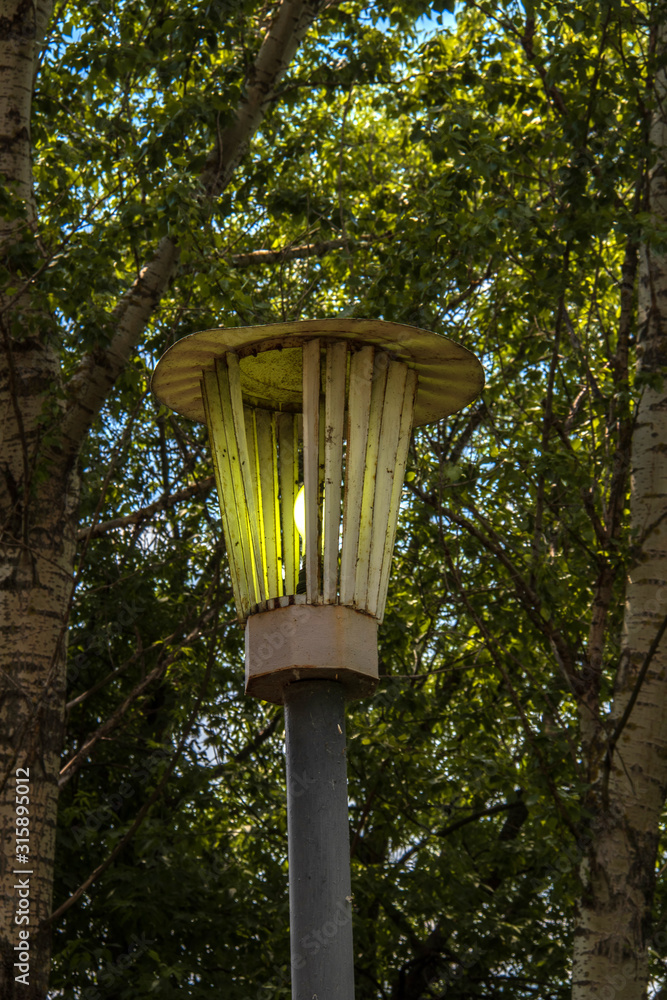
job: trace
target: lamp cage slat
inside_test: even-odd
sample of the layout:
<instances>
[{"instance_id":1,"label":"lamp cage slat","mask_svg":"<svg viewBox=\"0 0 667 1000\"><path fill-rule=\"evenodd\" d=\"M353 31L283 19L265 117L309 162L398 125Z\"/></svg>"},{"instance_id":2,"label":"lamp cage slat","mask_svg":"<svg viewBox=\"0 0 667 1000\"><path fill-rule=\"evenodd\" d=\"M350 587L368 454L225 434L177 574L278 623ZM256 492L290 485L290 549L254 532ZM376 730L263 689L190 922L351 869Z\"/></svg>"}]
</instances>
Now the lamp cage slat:
<instances>
[{"instance_id":1,"label":"lamp cage slat","mask_svg":"<svg viewBox=\"0 0 667 1000\"><path fill-rule=\"evenodd\" d=\"M363 483L361 510L353 601L353 606L365 609L367 598L368 572L373 522L373 509L382 413L387 379L388 359L386 354L378 352L375 357L371 393L371 401Z\"/></svg>"},{"instance_id":2,"label":"lamp cage slat","mask_svg":"<svg viewBox=\"0 0 667 1000\"><path fill-rule=\"evenodd\" d=\"M365 346L351 356L349 381L347 435L345 465L345 482L343 522L343 535L340 574L340 604L351 604L353 599L361 512L362 495L368 431L373 373L374 347Z\"/></svg>"},{"instance_id":3,"label":"lamp cage slat","mask_svg":"<svg viewBox=\"0 0 667 1000\"><path fill-rule=\"evenodd\" d=\"M251 603L242 561L238 556L240 545L240 540L235 532L235 525L229 522L226 503L222 501L227 489L226 483L231 480L231 472L228 467L228 460L225 435L219 405L214 401L217 394L217 383L213 372L206 372L202 378L202 394L211 444L214 470L224 536L228 558L237 613L242 618L247 614Z\"/></svg>"},{"instance_id":4,"label":"lamp cage slat","mask_svg":"<svg viewBox=\"0 0 667 1000\"><path fill-rule=\"evenodd\" d=\"M282 596L282 574L280 568L280 541L279 520L277 516L277 463L274 424L272 413L263 409L256 409L255 415L258 467L258 480L261 492L261 504L263 528L265 544L265 563L267 598Z\"/></svg>"},{"instance_id":5,"label":"lamp cage slat","mask_svg":"<svg viewBox=\"0 0 667 1000\"><path fill-rule=\"evenodd\" d=\"M374 615L382 622L387 597L389 578L399 514L400 503L411 436L414 407L418 381L415 371L408 370L403 399L398 444L396 452L395 469L388 520L388 527L385 539L382 567L380 574L378 601Z\"/></svg>"},{"instance_id":6,"label":"lamp cage slat","mask_svg":"<svg viewBox=\"0 0 667 1000\"><path fill-rule=\"evenodd\" d=\"M393 361L388 365L387 380L381 422L373 508L373 518L368 570L366 609L373 616L377 608L384 550L388 529L388 518L391 500L401 416L407 371L407 367L403 364Z\"/></svg>"},{"instance_id":7,"label":"lamp cage slat","mask_svg":"<svg viewBox=\"0 0 667 1000\"><path fill-rule=\"evenodd\" d=\"M220 362L214 371L206 372L203 379L208 426L215 457L215 467L220 477L219 490L220 506L225 532L226 545L232 569L232 576L236 575L239 589L239 599L245 615L256 600L250 542L247 529L248 523L246 504L238 469L238 458L231 414L226 366Z\"/></svg>"},{"instance_id":8,"label":"lamp cage slat","mask_svg":"<svg viewBox=\"0 0 667 1000\"><path fill-rule=\"evenodd\" d=\"M347 344L341 342L327 345L326 360L324 441L324 498L323 603L336 603L338 596L338 569L340 538L342 466L345 407L345 395L347 368Z\"/></svg>"},{"instance_id":9,"label":"lamp cage slat","mask_svg":"<svg viewBox=\"0 0 667 1000\"><path fill-rule=\"evenodd\" d=\"M260 522L258 498L255 493L252 475L252 465L247 443L238 356L231 351L226 355L229 380L229 391L232 417L236 431L236 438L242 482L245 493L248 525L255 568L255 580L257 588L257 603L265 601L267 597L265 581L264 564L259 533L256 528Z\"/></svg>"},{"instance_id":10,"label":"lamp cage slat","mask_svg":"<svg viewBox=\"0 0 667 1000\"><path fill-rule=\"evenodd\" d=\"M244 406L244 422L249 459L249 469L253 495L255 499L255 506L259 513L259 546L261 558L260 565L266 592L266 577L265 536L261 501L260 496L260 485L258 479L259 474L258 469L259 463L257 453L257 447L255 417L255 408L248 406Z\"/></svg>"},{"instance_id":11,"label":"lamp cage slat","mask_svg":"<svg viewBox=\"0 0 667 1000\"><path fill-rule=\"evenodd\" d=\"M318 532L317 540L319 584L317 603L322 603L322 591L324 556L324 498L325 476L325 398L321 387L319 406L318 437L318 518L317 522Z\"/></svg>"},{"instance_id":12,"label":"lamp cage slat","mask_svg":"<svg viewBox=\"0 0 667 1000\"><path fill-rule=\"evenodd\" d=\"M247 476L248 468L247 453L244 459L239 447L239 427L234 415L228 366L229 356L227 356L224 363L216 363L216 370L223 421L225 426L232 478L234 502L236 507L243 561L252 605L260 600L261 590L258 580L258 560L251 529L251 511L248 504L249 496L252 500L252 493L244 479L244 470ZM242 423L243 441L245 446L245 428Z\"/></svg>"},{"instance_id":13,"label":"lamp cage slat","mask_svg":"<svg viewBox=\"0 0 667 1000\"><path fill-rule=\"evenodd\" d=\"M303 448L305 511L305 541L306 593L307 603L314 604L318 602L319 590L319 437L320 411L320 342L318 338L304 344L303 351Z\"/></svg>"}]
</instances>

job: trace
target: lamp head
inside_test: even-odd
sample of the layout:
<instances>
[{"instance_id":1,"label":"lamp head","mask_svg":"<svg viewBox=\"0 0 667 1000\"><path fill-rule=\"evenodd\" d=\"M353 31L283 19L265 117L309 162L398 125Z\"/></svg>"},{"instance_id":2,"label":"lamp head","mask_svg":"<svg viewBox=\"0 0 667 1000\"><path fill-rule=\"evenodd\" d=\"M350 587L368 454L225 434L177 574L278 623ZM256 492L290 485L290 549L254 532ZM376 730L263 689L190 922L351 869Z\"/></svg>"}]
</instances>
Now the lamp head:
<instances>
[{"instance_id":1,"label":"lamp head","mask_svg":"<svg viewBox=\"0 0 667 1000\"><path fill-rule=\"evenodd\" d=\"M377 678L376 630L383 616L406 461L413 427L438 420L468 405L483 388L483 370L473 354L447 338L412 327L379 320L325 319L247 328L207 330L181 339L164 354L153 375L152 388L159 401L191 419L207 421L238 617L246 626L246 691L269 700L281 701L284 684L310 676L342 680L352 697L371 692Z\"/></svg>"}]
</instances>

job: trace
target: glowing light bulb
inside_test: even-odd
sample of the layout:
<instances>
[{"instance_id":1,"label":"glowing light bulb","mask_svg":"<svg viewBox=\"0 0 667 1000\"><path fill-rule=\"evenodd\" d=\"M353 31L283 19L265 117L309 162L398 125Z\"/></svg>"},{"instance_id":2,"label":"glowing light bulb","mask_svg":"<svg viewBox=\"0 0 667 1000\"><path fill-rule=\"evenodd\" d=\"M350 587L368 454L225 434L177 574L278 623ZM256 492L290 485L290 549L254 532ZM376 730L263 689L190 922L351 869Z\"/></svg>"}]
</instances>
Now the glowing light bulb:
<instances>
[{"instance_id":1,"label":"glowing light bulb","mask_svg":"<svg viewBox=\"0 0 667 1000\"><path fill-rule=\"evenodd\" d=\"M294 505L294 519L298 532L305 543L306 526L305 519L305 486L301 486L300 490L298 491Z\"/></svg>"}]
</instances>

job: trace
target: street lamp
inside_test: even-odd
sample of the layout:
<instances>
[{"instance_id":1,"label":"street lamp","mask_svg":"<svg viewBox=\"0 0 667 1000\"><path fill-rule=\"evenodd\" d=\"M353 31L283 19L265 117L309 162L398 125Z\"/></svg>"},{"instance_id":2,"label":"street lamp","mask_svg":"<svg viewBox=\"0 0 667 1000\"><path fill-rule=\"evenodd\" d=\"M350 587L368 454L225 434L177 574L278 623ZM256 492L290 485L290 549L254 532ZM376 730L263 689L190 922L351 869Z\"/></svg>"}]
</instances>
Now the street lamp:
<instances>
[{"instance_id":1,"label":"street lamp","mask_svg":"<svg viewBox=\"0 0 667 1000\"><path fill-rule=\"evenodd\" d=\"M344 701L372 694L377 682L377 628L383 617L411 428L438 420L469 404L483 388L483 368L471 352L441 336L409 326L375 320L327 319L198 332L177 342L165 353L155 370L151 387L159 400L188 418L207 422L238 619L245 624L246 693L285 706L292 987L292 1000L352 1000L354 995Z\"/></svg>"}]
</instances>

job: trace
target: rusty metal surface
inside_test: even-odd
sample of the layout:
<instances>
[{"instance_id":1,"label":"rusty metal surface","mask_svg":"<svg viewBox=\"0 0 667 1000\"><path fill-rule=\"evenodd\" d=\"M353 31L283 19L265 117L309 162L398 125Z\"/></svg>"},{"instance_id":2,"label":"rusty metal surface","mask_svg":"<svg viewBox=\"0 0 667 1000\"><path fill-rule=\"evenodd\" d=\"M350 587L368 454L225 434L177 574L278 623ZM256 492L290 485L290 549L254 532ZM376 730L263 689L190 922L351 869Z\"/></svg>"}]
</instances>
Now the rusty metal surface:
<instances>
[{"instance_id":1,"label":"rusty metal surface","mask_svg":"<svg viewBox=\"0 0 667 1000\"><path fill-rule=\"evenodd\" d=\"M302 604L278 608L250 616L245 627L246 694L279 704L284 702L284 688L291 683L308 679L336 680L343 684L346 700L366 697L373 693L378 681L377 620L351 608L339 605L312 605Z\"/></svg>"}]
</instances>

